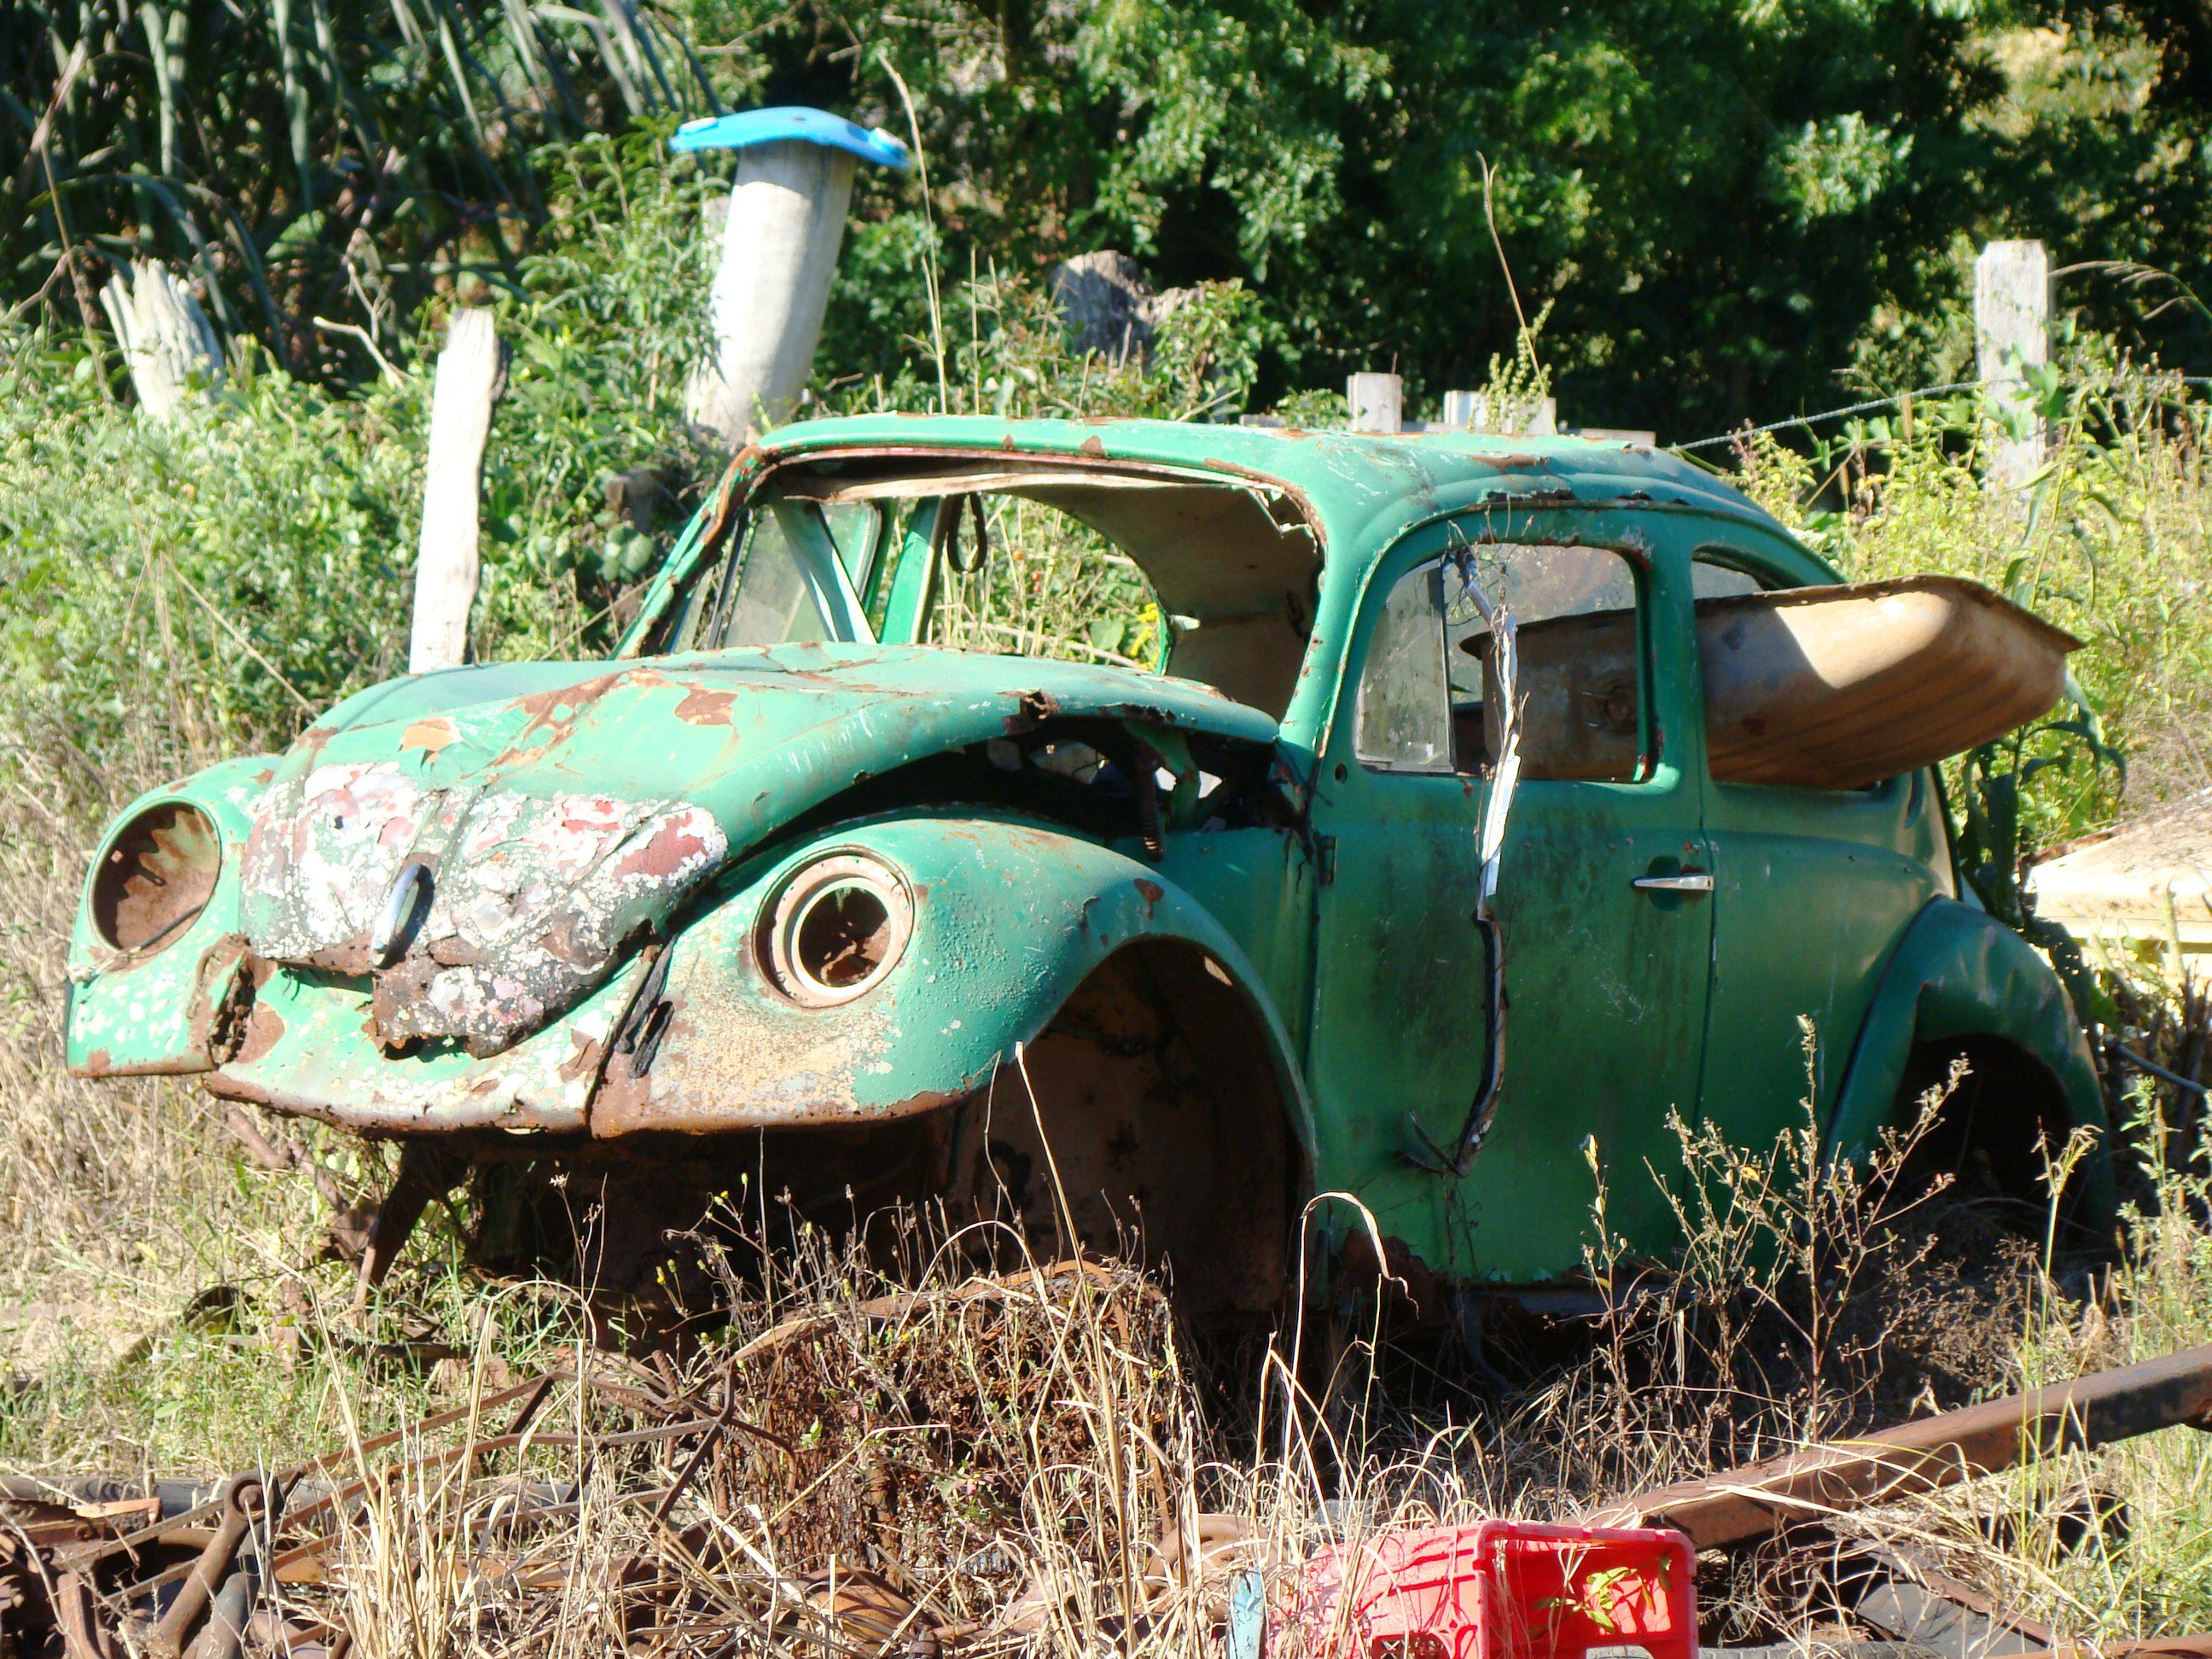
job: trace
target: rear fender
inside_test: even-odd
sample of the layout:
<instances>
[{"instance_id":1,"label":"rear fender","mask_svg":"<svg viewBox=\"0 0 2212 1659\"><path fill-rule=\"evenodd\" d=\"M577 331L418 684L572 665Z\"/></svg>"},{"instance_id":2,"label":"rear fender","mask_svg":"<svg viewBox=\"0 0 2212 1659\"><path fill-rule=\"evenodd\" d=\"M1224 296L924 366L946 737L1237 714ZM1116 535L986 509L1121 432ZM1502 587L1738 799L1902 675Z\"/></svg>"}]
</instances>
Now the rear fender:
<instances>
[{"instance_id":1,"label":"rear fender","mask_svg":"<svg viewBox=\"0 0 2212 1659\"><path fill-rule=\"evenodd\" d=\"M2091 1052L2065 992L2048 964L2021 936L1978 908L1955 900L1938 898L1926 905L1900 940L1863 1024L1828 1129L1826 1143L1830 1156L1855 1160L1869 1157L1895 1116L1897 1096L1915 1044L1972 1037L1998 1038L2033 1059L2050 1073L2064 1103L2069 1128L2086 1126L2099 1131L2100 1141L2085 1171L2091 1200L2110 1200L2112 1177L2106 1135L2107 1119Z\"/></svg>"},{"instance_id":2,"label":"rear fender","mask_svg":"<svg viewBox=\"0 0 2212 1659\"><path fill-rule=\"evenodd\" d=\"M908 1115L960 1099L987 1085L1000 1063L1042 1033L1072 992L1114 951L1139 939L1176 939L1195 946L1262 1023L1280 1097L1309 1154L1313 1147L1313 1119L1285 1025L1247 956L1196 900L1144 862L1060 830L1011 818L902 817L842 825L741 870L732 891L677 935L658 998L667 1011L633 1007L588 1115L594 1135L864 1124ZM914 905L912 933L896 964L860 998L832 1008L804 1007L787 999L762 969L756 945L767 909L792 874L824 856L867 853L901 872Z\"/></svg>"}]
</instances>

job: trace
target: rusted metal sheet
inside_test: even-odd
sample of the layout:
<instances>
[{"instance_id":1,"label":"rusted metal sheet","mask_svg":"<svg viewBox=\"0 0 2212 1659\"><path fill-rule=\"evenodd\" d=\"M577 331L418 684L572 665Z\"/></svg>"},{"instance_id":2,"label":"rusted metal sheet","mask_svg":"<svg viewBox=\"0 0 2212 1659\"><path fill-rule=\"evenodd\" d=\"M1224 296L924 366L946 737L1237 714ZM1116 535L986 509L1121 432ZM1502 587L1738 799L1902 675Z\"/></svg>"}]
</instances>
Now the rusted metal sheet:
<instances>
[{"instance_id":1,"label":"rusted metal sheet","mask_svg":"<svg viewBox=\"0 0 2212 1659\"><path fill-rule=\"evenodd\" d=\"M324 766L288 775L261 801L244 854L244 927L255 951L268 959L344 975L376 975L371 1018L381 1044L394 1051L421 1039L455 1039L478 1058L491 1055L563 1012L605 977L632 939L661 922L685 894L722 864L728 840L711 814L685 802L564 792L534 797L500 787L496 774L428 788L395 759ZM398 906L398 961L377 960L374 929L388 907ZM416 896L394 890L404 869L418 863L426 873L427 915L405 915ZM426 726L447 742L459 739L450 723L420 722L401 735L402 748L427 742Z\"/></svg>"},{"instance_id":2,"label":"rusted metal sheet","mask_svg":"<svg viewBox=\"0 0 2212 1659\"><path fill-rule=\"evenodd\" d=\"M1790 1523L1937 1489L2065 1449L2085 1449L2180 1425L2212 1428L2212 1346L2206 1346L1929 1418L1692 1481L1636 1494L1601 1512L1602 1521L1677 1526L1701 1549L1726 1547L1768 1534Z\"/></svg>"},{"instance_id":3,"label":"rusted metal sheet","mask_svg":"<svg viewBox=\"0 0 2212 1659\"><path fill-rule=\"evenodd\" d=\"M368 981L278 969L270 970L242 1014L239 1046L206 1080L213 1094L373 1131L536 1128L560 1133L580 1130L611 1036L645 969L635 957L563 1018L489 1056L474 1057L455 1045L428 1046L404 1055L387 1054L369 1027L374 992Z\"/></svg>"}]
</instances>

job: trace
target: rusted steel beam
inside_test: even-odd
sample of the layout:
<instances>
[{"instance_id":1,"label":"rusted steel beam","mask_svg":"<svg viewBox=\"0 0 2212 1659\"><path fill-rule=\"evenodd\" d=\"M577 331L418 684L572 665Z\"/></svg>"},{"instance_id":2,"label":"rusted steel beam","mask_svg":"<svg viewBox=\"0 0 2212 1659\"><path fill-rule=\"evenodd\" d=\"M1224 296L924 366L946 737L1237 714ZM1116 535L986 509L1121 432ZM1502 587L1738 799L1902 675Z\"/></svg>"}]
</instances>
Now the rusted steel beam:
<instances>
[{"instance_id":1,"label":"rusted steel beam","mask_svg":"<svg viewBox=\"0 0 2212 1659\"><path fill-rule=\"evenodd\" d=\"M1593 1518L1601 1524L1672 1525L1686 1533L1699 1549L1724 1547L1770 1534L1789 1523L1940 1488L2060 1450L2093 1448L2178 1425L2212 1427L2212 1346L2206 1346L1887 1429L1694 1480L1636 1493Z\"/></svg>"}]
</instances>

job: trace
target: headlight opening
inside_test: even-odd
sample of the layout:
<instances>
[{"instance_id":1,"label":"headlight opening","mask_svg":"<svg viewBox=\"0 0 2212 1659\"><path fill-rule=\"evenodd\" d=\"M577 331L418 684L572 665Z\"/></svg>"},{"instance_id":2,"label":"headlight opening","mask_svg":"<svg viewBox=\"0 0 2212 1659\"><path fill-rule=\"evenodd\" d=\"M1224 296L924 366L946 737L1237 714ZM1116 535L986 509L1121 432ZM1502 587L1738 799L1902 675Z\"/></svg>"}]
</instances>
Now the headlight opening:
<instances>
[{"instance_id":1,"label":"headlight opening","mask_svg":"<svg viewBox=\"0 0 2212 1659\"><path fill-rule=\"evenodd\" d=\"M133 954L150 954L173 941L203 913L213 895L221 871L221 838L214 823L204 811L185 802L166 802L137 814L114 834L103 853L91 887L91 920L99 936L112 949Z\"/></svg>"},{"instance_id":2,"label":"headlight opening","mask_svg":"<svg viewBox=\"0 0 2212 1659\"><path fill-rule=\"evenodd\" d=\"M787 878L769 907L759 945L765 972L783 994L805 1006L832 1006L856 1000L881 981L899 961L911 934L914 906L903 880L889 865L864 853L832 854L804 866Z\"/></svg>"}]
</instances>

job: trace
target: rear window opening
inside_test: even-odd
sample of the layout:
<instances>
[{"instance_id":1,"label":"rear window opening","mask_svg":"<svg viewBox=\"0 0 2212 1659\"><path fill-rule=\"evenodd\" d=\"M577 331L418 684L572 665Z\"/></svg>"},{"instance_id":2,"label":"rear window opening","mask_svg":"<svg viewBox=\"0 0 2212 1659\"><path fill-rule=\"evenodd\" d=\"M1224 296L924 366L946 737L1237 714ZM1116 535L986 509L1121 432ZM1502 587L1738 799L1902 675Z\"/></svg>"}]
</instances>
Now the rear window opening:
<instances>
[{"instance_id":1,"label":"rear window opening","mask_svg":"<svg viewBox=\"0 0 2212 1659\"><path fill-rule=\"evenodd\" d=\"M1279 718L1294 690L1310 632L1321 562L1318 541L1286 492L1174 471L975 456L824 458L781 468L751 496L745 518L720 559L703 566L647 648L672 652L803 642L919 644L976 653L1048 658L1187 677Z\"/></svg>"}]
</instances>

